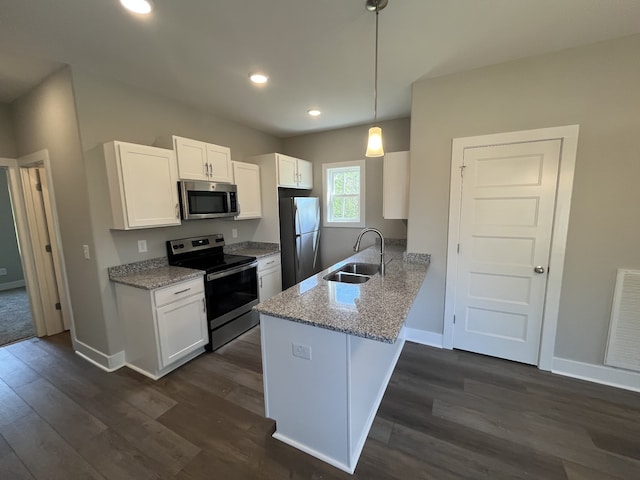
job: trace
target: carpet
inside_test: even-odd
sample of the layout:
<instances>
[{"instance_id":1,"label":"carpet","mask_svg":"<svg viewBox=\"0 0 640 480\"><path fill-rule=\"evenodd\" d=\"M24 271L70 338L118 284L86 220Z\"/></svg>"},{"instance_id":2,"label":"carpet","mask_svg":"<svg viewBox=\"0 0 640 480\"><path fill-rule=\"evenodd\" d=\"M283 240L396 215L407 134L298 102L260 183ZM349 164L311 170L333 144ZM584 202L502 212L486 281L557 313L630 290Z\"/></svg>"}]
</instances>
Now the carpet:
<instances>
[{"instance_id":1,"label":"carpet","mask_svg":"<svg viewBox=\"0 0 640 480\"><path fill-rule=\"evenodd\" d=\"M27 293L24 287L4 291L0 291L0 345L3 345L34 336L35 334Z\"/></svg>"}]
</instances>

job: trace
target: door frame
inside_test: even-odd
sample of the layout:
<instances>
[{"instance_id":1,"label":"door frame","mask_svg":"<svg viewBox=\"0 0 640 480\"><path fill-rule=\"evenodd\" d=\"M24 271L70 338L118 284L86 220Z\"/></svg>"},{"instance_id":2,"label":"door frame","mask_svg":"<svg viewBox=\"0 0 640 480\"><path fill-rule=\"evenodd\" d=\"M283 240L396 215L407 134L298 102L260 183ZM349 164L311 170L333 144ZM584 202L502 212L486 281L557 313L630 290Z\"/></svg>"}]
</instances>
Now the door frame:
<instances>
[{"instance_id":1,"label":"door frame","mask_svg":"<svg viewBox=\"0 0 640 480\"><path fill-rule=\"evenodd\" d=\"M36 335L40 337L47 334L41 302L40 282L37 275L30 228L29 223L29 211L23 188L21 169L40 166L44 167L46 175L46 189L43 189L43 196L49 205L51 217L50 234L50 239L56 275L56 280L64 325L65 329L74 330L74 324L63 252L53 184L49 154L46 149L16 159L0 158L0 166L7 168L8 178L18 242L20 247L23 270L33 316Z\"/></svg>"},{"instance_id":2,"label":"door frame","mask_svg":"<svg viewBox=\"0 0 640 480\"><path fill-rule=\"evenodd\" d=\"M464 156L464 150L469 148L552 140L558 139L562 141L553 222L548 279L543 309L542 328L538 361L538 369L551 371L555 345L567 237L579 130L579 125L564 126L453 139L452 146L447 263L445 289L445 305L443 329L443 348L453 349L454 335L454 318L457 281L458 259L457 246L459 242L461 211L462 179L460 171Z\"/></svg>"}]
</instances>

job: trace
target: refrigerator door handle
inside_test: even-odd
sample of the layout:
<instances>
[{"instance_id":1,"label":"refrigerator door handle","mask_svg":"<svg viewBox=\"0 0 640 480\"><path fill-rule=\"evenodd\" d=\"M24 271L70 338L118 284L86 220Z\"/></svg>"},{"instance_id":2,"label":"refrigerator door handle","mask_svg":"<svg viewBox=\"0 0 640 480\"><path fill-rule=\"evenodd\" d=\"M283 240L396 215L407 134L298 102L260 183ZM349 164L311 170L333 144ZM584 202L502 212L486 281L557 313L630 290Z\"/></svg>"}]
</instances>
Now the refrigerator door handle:
<instances>
[{"instance_id":1,"label":"refrigerator door handle","mask_svg":"<svg viewBox=\"0 0 640 480\"><path fill-rule=\"evenodd\" d=\"M301 235L297 234L295 236L296 249L295 262L296 260L295 273L295 284L296 282L297 284L300 271L300 259L302 252L302 240Z\"/></svg>"},{"instance_id":2,"label":"refrigerator door handle","mask_svg":"<svg viewBox=\"0 0 640 480\"><path fill-rule=\"evenodd\" d=\"M294 222L295 234L297 235L302 233L302 229L300 221L300 217L297 205L294 202Z\"/></svg>"},{"instance_id":3,"label":"refrigerator door handle","mask_svg":"<svg viewBox=\"0 0 640 480\"><path fill-rule=\"evenodd\" d=\"M314 246L314 254L313 267L315 273L317 266L318 254L319 250L320 230L316 231Z\"/></svg>"}]
</instances>

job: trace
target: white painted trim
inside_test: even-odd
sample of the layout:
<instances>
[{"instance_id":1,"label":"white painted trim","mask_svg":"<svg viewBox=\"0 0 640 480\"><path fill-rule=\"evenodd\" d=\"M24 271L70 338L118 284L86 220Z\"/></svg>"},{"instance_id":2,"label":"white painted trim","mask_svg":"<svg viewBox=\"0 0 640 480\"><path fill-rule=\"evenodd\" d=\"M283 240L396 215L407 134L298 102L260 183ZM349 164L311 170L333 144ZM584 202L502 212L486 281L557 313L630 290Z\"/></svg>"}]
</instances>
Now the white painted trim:
<instances>
[{"instance_id":1,"label":"white painted trim","mask_svg":"<svg viewBox=\"0 0 640 480\"><path fill-rule=\"evenodd\" d=\"M67 276L58 217L57 210L51 164L48 150L45 149L19 158L17 162L19 167L30 167L40 165L44 166L45 170L48 193L45 201L48 201L51 215L50 236L51 245L54 250L53 254L59 298L65 328L71 329L72 336L75 340L75 331Z\"/></svg>"},{"instance_id":2,"label":"white painted trim","mask_svg":"<svg viewBox=\"0 0 640 480\"><path fill-rule=\"evenodd\" d=\"M13 289L18 288L25 287L25 280L23 279L24 280L19 280L10 282L0 283L0 291L4 291Z\"/></svg>"},{"instance_id":3,"label":"white painted trim","mask_svg":"<svg viewBox=\"0 0 640 480\"><path fill-rule=\"evenodd\" d=\"M107 355L88 345L76 339L75 338L74 345L75 353L89 362L108 372L112 372L126 365L126 358L124 350L111 355Z\"/></svg>"},{"instance_id":4,"label":"white painted trim","mask_svg":"<svg viewBox=\"0 0 640 480\"><path fill-rule=\"evenodd\" d=\"M283 442L320 460L350 474L353 474L355 470L355 465L352 469L347 465L317 451L284 435L283 435L276 431L272 436L274 438Z\"/></svg>"},{"instance_id":5,"label":"white painted trim","mask_svg":"<svg viewBox=\"0 0 640 480\"><path fill-rule=\"evenodd\" d=\"M134 365L126 362L124 366L133 370L140 374L149 378L153 380L157 380L162 377L161 376L155 375Z\"/></svg>"},{"instance_id":6,"label":"white painted trim","mask_svg":"<svg viewBox=\"0 0 640 480\"><path fill-rule=\"evenodd\" d=\"M413 328L405 327L403 329L406 341L408 341L419 344L439 348L443 348L443 334Z\"/></svg>"},{"instance_id":7,"label":"white painted trim","mask_svg":"<svg viewBox=\"0 0 640 480\"><path fill-rule=\"evenodd\" d=\"M640 373L628 370L601 365L595 365L557 357L553 357L553 362L552 373L565 376L632 391L636 392L640 392Z\"/></svg>"},{"instance_id":8,"label":"white painted trim","mask_svg":"<svg viewBox=\"0 0 640 480\"><path fill-rule=\"evenodd\" d=\"M553 363L563 271L576 157L579 125L565 126L453 139L452 148L447 267L445 290L445 310L443 328L443 348L453 349L453 317L455 306L458 261L457 246L459 241L461 194L461 177L458 170L466 148L560 139L562 144L550 256L550 264L545 301L538 367L542 370L551 370Z\"/></svg>"}]
</instances>

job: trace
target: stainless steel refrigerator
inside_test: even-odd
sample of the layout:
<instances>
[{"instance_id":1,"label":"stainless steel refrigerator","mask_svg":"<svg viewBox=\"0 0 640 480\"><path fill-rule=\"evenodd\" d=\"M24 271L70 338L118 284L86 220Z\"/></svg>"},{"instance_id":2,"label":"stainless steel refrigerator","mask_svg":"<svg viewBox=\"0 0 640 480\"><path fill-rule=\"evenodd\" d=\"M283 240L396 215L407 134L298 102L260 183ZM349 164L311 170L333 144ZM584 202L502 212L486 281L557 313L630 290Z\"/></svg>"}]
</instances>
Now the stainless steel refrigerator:
<instances>
[{"instance_id":1,"label":"stainless steel refrigerator","mask_svg":"<svg viewBox=\"0 0 640 480\"><path fill-rule=\"evenodd\" d=\"M317 273L321 270L320 265L319 244L320 240L320 202L318 197L286 197L280 199L280 227L282 278L283 289L288 288Z\"/></svg>"}]
</instances>

